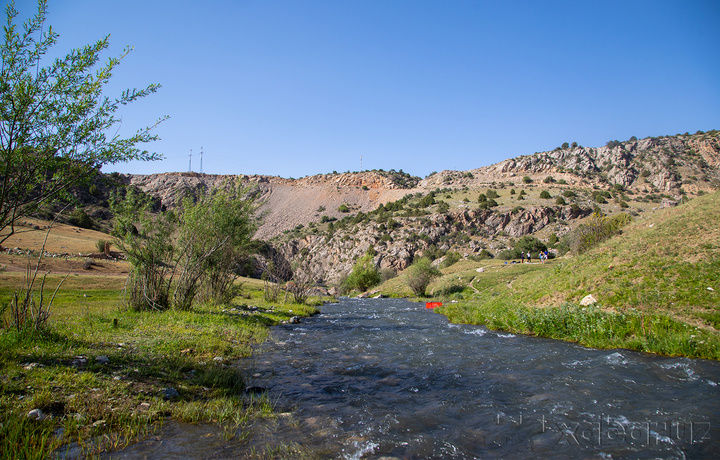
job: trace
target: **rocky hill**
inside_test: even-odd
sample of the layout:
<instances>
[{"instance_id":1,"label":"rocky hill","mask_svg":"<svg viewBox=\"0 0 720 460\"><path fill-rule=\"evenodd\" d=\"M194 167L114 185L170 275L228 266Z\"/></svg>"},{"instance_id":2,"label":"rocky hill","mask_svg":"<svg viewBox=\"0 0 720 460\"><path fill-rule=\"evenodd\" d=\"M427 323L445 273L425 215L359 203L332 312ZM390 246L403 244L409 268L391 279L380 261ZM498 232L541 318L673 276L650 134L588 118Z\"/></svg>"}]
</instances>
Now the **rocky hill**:
<instances>
[{"instance_id":1,"label":"rocky hill","mask_svg":"<svg viewBox=\"0 0 720 460\"><path fill-rule=\"evenodd\" d=\"M184 173L124 176L125 181L158 198L164 206L174 207L185 194L238 183L248 186L261 204L262 223L255 238L273 242L275 257L283 257L286 264L318 282L336 283L351 269L355 259L369 250L375 253L376 266L393 271L403 270L420 253L439 255L455 250L465 257L493 255L511 246L516 238L530 234L546 241L566 233L581 219L598 210L607 213L627 212L636 216L720 188L720 132L710 132L609 142L604 146L590 148L568 143L551 151L522 156L468 171L442 171L422 179L394 171L368 171L357 173L336 173L290 179L268 176L231 176Z\"/></svg>"}]
</instances>

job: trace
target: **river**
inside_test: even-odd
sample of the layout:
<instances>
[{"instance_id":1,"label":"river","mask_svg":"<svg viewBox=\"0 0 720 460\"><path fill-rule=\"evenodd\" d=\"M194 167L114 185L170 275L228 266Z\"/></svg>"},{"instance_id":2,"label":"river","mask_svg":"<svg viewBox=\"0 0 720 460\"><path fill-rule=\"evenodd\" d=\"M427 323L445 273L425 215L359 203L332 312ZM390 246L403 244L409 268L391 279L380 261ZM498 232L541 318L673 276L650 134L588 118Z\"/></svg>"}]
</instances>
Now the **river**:
<instances>
[{"instance_id":1,"label":"river","mask_svg":"<svg viewBox=\"0 0 720 460\"><path fill-rule=\"evenodd\" d=\"M321 315L273 328L270 339L249 359L240 363L253 377L247 383L266 388L281 415L272 423L261 424L241 443L202 445L199 434L193 435L193 451L183 452L189 457L239 458L247 454L249 449L267 449L271 446L300 446L309 457L358 459L401 458L614 458L720 458L720 362L662 357L625 350L596 350L566 342L493 331L481 326L452 324L422 304L392 299L343 299L338 303L323 306Z\"/></svg>"}]
</instances>

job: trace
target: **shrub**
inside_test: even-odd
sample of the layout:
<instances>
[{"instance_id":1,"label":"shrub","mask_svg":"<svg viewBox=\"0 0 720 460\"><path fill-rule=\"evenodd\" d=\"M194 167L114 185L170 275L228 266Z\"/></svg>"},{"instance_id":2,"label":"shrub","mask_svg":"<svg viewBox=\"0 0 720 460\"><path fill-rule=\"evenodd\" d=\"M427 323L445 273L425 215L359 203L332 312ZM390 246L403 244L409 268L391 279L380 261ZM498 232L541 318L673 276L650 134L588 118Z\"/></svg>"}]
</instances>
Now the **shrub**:
<instances>
[{"instance_id":1,"label":"shrub","mask_svg":"<svg viewBox=\"0 0 720 460\"><path fill-rule=\"evenodd\" d=\"M338 211L342 213L346 213L350 212L350 210L346 204L343 204L339 206Z\"/></svg>"},{"instance_id":2,"label":"shrub","mask_svg":"<svg viewBox=\"0 0 720 460\"><path fill-rule=\"evenodd\" d=\"M420 297L424 297L426 292L427 287L434 278L441 275L437 269L431 266L431 261L427 258L423 257L413 263L407 270L407 284L416 296Z\"/></svg>"},{"instance_id":3,"label":"shrub","mask_svg":"<svg viewBox=\"0 0 720 460\"><path fill-rule=\"evenodd\" d=\"M98 251L107 254L110 252L110 247L112 243L109 241L103 239L99 239L96 243L96 247Z\"/></svg>"},{"instance_id":4,"label":"shrub","mask_svg":"<svg viewBox=\"0 0 720 460\"><path fill-rule=\"evenodd\" d=\"M552 197L549 192L550 191L544 190L540 193L540 198L545 199L551 199Z\"/></svg>"},{"instance_id":5,"label":"shrub","mask_svg":"<svg viewBox=\"0 0 720 460\"><path fill-rule=\"evenodd\" d=\"M349 290L356 289L363 292L380 283L381 279L380 275L374 263L372 254L367 253L356 262L351 272L347 277L345 281L345 285Z\"/></svg>"},{"instance_id":6,"label":"shrub","mask_svg":"<svg viewBox=\"0 0 720 460\"><path fill-rule=\"evenodd\" d=\"M384 268L379 271L381 280L381 282L384 282L397 276L397 273L391 268Z\"/></svg>"},{"instance_id":7,"label":"shrub","mask_svg":"<svg viewBox=\"0 0 720 460\"><path fill-rule=\"evenodd\" d=\"M514 249L506 249L504 250L499 252L496 257L501 260L508 260L519 259L520 257L520 253L518 250Z\"/></svg>"},{"instance_id":8,"label":"shrub","mask_svg":"<svg viewBox=\"0 0 720 460\"><path fill-rule=\"evenodd\" d=\"M523 179L523 183L529 184L533 182L533 179L528 176L524 176Z\"/></svg>"},{"instance_id":9,"label":"shrub","mask_svg":"<svg viewBox=\"0 0 720 460\"><path fill-rule=\"evenodd\" d=\"M547 176L543 181L544 183L549 184L550 184L555 182L555 179L551 176Z\"/></svg>"},{"instance_id":10,"label":"shrub","mask_svg":"<svg viewBox=\"0 0 720 460\"><path fill-rule=\"evenodd\" d=\"M495 198L499 198L499 194L494 190L490 189L488 189L486 193L487 198L491 199Z\"/></svg>"},{"instance_id":11,"label":"shrub","mask_svg":"<svg viewBox=\"0 0 720 460\"><path fill-rule=\"evenodd\" d=\"M538 238L527 235L522 237L515 243L514 248L516 251L525 253L529 252L534 255L538 253L547 249L547 246L543 243Z\"/></svg>"},{"instance_id":12,"label":"shrub","mask_svg":"<svg viewBox=\"0 0 720 460\"><path fill-rule=\"evenodd\" d=\"M440 267L441 268L447 268L451 266L460 260L463 257L457 252L453 251L449 251L445 256L445 259L441 262Z\"/></svg>"},{"instance_id":13,"label":"shrub","mask_svg":"<svg viewBox=\"0 0 720 460\"><path fill-rule=\"evenodd\" d=\"M562 237L560 244L561 248L565 251L571 251L576 254L580 254L608 239L618 233L622 227L630 223L632 219L628 214L621 213L611 217L604 216L596 211L586 223L580 225L576 229Z\"/></svg>"},{"instance_id":14,"label":"shrub","mask_svg":"<svg viewBox=\"0 0 720 460\"><path fill-rule=\"evenodd\" d=\"M566 202L562 196L558 196L556 199L555 203L558 205L566 205Z\"/></svg>"},{"instance_id":15,"label":"shrub","mask_svg":"<svg viewBox=\"0 0 720 460\"><path fill-rule=\"evenodd\" d=\"M90 229L93 227L92 221L86 212L81 208L75 208L68 220L70 224L81 228Z\"/></svg>"}]
</instances>

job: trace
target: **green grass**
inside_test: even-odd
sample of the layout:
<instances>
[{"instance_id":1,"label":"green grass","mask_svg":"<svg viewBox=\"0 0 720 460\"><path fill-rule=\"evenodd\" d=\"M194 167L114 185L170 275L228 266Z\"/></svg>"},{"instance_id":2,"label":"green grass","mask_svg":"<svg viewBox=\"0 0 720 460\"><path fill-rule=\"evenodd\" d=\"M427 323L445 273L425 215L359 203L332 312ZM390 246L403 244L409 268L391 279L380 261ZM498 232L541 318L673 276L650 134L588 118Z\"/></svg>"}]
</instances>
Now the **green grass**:
<instances>
[{"instance_id":1,"label":"green grass","mask_svg":"<svg viewBox=\"0 0 720 460\"><path fill-rule=\"evenodd\" d=\"M462 261L443 270L443 277L431 284L428 290L436 300L445 301L445 306L435 311L447 315L451 321L486 325L491 328L578 342L587 346L606 348L619 347L667 355L720 359L720 197L720 193L697 198L684 205L655 212L625 227L623 233L579 256L552 260L545 264L510 264L497 260L477 262ZM381 286L384 293L405 295L406 291L402 275ZM599 301L592 307L582 308L577 305L589 293Z\"/></svg>"},{"instance_id":2,"label":"green grass","mask_svg":"<svg viewBox=\"0 0 720 460\"><path fill-rule=\"evenodd\" d=\"M229 437L246 427L251 420L271 414L271 405L266 398L246 395L243 371L230 363L253 353L252 348L267 337L269 327L295 316L305 316L318 312L315 306L279 302L272 305L264 304L258 283L245 280L241 296L227 306L206 305L190 311L132 312L121 308L120 293L123 281L83 277L64 285L54 302L49 328L41 332L4 330L0 335L0 458L45 458L64 446L75 445L88 457L120 448L158 427L167 417L188 422L210 422L224 427ZM27 412L40 408L48 418L38 421L28 419ZM162 390L171 387L178 391L179 399L164 400ZM7 301L11 284L4 279L0 287L1 300ZM248 304L260 307L252 313L244 308ZM83 289L90 286L102 289Z\"/></svg>"}]
</instances>

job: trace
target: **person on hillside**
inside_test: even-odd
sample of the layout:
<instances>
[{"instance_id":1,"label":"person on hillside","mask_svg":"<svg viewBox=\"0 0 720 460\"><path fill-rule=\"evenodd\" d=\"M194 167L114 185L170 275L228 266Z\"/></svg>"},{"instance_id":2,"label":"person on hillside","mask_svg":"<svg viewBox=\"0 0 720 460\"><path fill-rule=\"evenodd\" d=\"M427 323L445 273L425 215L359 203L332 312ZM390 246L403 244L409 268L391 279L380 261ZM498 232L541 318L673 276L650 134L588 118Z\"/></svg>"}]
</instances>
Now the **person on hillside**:
<instances>
[{"instance_id":1,"label":"person on hillside","mask_svg":"<svg viewBox=\"0 0 720 460\"><path fill-rule=\"evenodd\" d=\"M531 255L530 251L528 251L527 256L528 263L531 263Z\"/></svg>"},{"instance_id":2,"label":"person on hillside","mask_svg":"<svg viewBox=\"0 0 720 460\"><path fill-rule=\"evenodd\" d=\"M521 263L524 263L524 252L521 251L520 255L521 261Z\"/></svg>"}]
</instances>

